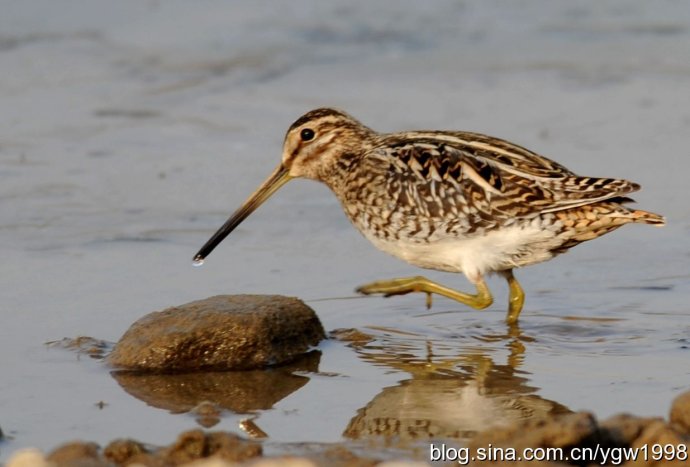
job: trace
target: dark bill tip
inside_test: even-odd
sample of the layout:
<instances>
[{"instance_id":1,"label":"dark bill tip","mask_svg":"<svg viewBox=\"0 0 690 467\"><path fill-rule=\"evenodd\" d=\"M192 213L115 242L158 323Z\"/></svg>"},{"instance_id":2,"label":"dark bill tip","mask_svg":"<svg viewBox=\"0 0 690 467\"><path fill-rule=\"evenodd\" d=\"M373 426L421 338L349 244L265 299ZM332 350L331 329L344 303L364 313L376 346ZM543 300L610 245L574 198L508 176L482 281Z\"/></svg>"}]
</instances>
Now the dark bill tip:
<instances>
[{"instance_id":1,"label":"dark bill tip","mask_svg":"<svg viewBox=\"0 0 690 467\"><path fill-rule=\"evenodd\" d=\"M268 198L291 178L286 169L280 164L274 171L257 189L230 217L212 236L202 247L194 257L193 262L194 266L201 266L206 258L236 227Z\"/></svg>"}]
</instances>

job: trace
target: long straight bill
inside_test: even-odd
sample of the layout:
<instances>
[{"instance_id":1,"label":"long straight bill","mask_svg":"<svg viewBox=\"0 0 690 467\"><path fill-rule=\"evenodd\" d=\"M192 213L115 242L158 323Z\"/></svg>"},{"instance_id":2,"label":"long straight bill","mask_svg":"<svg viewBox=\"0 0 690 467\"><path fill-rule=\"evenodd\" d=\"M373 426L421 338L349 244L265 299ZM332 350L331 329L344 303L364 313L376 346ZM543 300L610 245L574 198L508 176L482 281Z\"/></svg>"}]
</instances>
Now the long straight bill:
<instances>
[{"instance_id":1,"label":"long straight bill","mask_svg":"<svg viewBox=\"0 0 690 467\"><path fill-rule=\"evenodd\" d=\"M231 216L225 223L204 245L194 257L194 263L198 265L202 264L204 260L215 248L219 244L246 218L276 191L283 185L292 178L281 163L275 170L262 184Z\"/></svg>"}]
</instances>

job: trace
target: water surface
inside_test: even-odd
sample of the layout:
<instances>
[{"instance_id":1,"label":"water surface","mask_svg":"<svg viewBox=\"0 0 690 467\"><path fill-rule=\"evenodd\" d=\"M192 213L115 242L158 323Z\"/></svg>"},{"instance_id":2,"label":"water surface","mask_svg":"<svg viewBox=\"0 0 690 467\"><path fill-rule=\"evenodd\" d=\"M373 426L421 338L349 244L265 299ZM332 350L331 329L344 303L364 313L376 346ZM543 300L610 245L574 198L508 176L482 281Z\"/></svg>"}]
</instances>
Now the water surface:
<instances>
[{"instance_id":1,"label":"water surface","mask_svg":"<svg viewBox=\"0 0 690 467\"><path fill-rule=\"evenodd\" d=\"M346 440L365 449L402 449L403 455L419 455L427 439L465 440L478 430L530 416L587 408L603 418L619 412L661 416L690 382L690 215L687 183L690 118L690 11L679 2L519 2L436 2L432 8L415 2L267 2L0 1L0 243L3 309L0 336L0 425L9 439L0 442L0 461L26 445L48 450L69 439L88 439L104 444L118 436L169 444L179 432L198 426L172 381L151 383L168 387L176 402L147 398L144 382L126 383L94 360L43 343L80 334L115 342L131 323L148 312L221 293L261 293L299 296L316 310L327 330L355 328L369 337L353 341L331 340L321 345L319 357L291 373L258 375L257 386L280 385L280 394L227 407L215 429L267 435L268 450L280 451L289 442L327 443ZM329 190L310 181L292 181L227 239L200 269L191 267L192 254L277 164L284 130L303 112L322 105L339 106L380 131L429 128L474 130L500 136L541 152L582 174L628 178L643 184L638 206L667 215L668 227L629 226L547 263L516 272L528 296L519 327L504 325L505 284L498 278L489 279L497 300L488 311L471 311L439 297L427 312L423 296L355 298L354 287L376 279L417 274L418 270L376 251L349 224ZM470 286L461 276L431 272L428 277L464 290ZM236 389L224 376L207 376ZM386 444L393 434L401 444Z\"/></svg>"}]
</instances>

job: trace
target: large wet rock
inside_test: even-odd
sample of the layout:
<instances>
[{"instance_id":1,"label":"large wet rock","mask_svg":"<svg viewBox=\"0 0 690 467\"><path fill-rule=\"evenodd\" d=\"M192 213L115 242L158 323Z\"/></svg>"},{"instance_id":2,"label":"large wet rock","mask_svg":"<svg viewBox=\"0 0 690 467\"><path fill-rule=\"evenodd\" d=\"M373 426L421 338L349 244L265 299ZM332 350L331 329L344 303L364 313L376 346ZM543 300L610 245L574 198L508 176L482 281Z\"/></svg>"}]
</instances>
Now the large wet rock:
<instances>
[{"instance_id":1,"label":"large wet rock","mask_svg":"<svg viewBox=\"0 0 690 467\"><path fill-rule=\"evenodd\" d=\"M157 372L181 372L203 370L246 370L278 365L291 361L319 343L325 336L323 328L314 311L299 299L275 295L220 295L149 314L135 322L122 337L108 358L111 364L122 369Z\"/></svg>"}]
</instances>

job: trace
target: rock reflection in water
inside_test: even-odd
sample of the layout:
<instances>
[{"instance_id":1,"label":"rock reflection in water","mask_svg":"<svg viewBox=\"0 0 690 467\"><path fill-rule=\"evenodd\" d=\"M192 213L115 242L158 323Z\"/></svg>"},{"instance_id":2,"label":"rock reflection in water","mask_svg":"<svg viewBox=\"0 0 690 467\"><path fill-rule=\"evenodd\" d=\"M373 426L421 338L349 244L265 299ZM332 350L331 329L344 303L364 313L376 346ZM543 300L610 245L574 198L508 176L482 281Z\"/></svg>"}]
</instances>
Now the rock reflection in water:
<instances>
[{"instance_id":1,"label":"rock reflection in water","mask_svg":"<svg viewBox=\"0 0 690 467\"><path fill-rule=\"evenodd\" d=\"M112 371L112 376L126 392L153 407L168 410L174 413L188 412L204 401L209 401L223 409L242 414L272 408L274 404L301 388L309 381L309 377L292 374L296 372L317 372L321 354L318 350L312 352L289 364L263 370L185 373L177 374L145 374L128 371Z\"/></svg>"},{"instance_id":2,"label":"rock reflection in water","mask_svg":"<svg viewBox=\"0 0 690 467\"><path fill-rule=\"evenodd\" d=\"M504 336L489 335L479 336L480 340L503 343L508 353L505 364L497 364L488 352L494 353L496 346L483 351L474 347L465 353L461 347L455 350L464 353L455 357L449 356L447 347L441 356L434 356L434 346L449 344L420 339L416 336L395 334L395 330L387 330L385 337L372 336L369 340L339 335L344 340L348 340L364 360L411 374L413 378L401 381L397 386L385 388L351 420L344 432L344 436L355 439L378 437L397 437L400 441L439 438L467 440L480 431L494 427L506 425L521 419L540 418L555 414L571 412L564 406L536 395L538 388L529 385L529 374L519 369L525 357L524 337L517 326L512 326Z\"/></svg>"}]
</instances>

